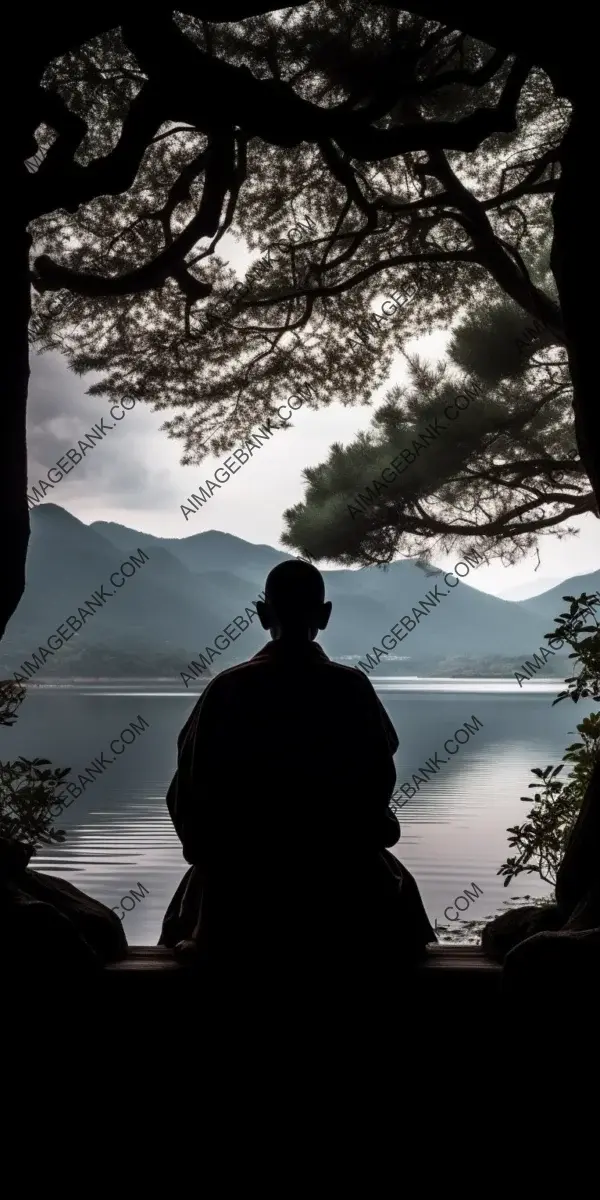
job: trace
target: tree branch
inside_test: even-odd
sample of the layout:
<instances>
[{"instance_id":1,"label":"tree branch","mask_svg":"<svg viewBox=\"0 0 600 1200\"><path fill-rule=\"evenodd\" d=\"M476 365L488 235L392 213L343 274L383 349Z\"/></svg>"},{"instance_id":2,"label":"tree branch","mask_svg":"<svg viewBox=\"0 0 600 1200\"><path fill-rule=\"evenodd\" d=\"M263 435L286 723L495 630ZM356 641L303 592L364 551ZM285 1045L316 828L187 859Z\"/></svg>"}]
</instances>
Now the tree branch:
<instances>
[{"instance_id":1,"label":"tree branch","mask_svg":"<svg viewBox=\"0 0 600 1200\"><path fill-rule=\"evenodd\" d=\"M511 68L498 105L494 108L482 108L456 121L433 121L384 130L371 126L360 113L348 113L343 104L325 109L297 95L289 85L273 79L257 80L248 68L221 61L197 47L179 29L168 14L159 4L144 23L124 21L122 28L124 40L150 81L141 89L151 92L164 120L185 121L208 133L218 124L241 125L250 136L258 136L270 144L292 147L303 141L333 138L346 153L363 161L375 161L413 150L423 150L442 145L450 149L472 150L493 133L512 132L516 127L516 111L520 93L530 67L517 58ZM110 165L103 162L79 169L94 180L93 195L125 190L115 186ZM90 196L81 196L83 178L64 190L73 193L55 200L53 207L66 207L70 212Z\"/></svg>"},{"instance_id":2,"label":"tree branch","mask_svg":"<svg viewBox=\"0 0 600 1200\"><path fill-rule=\"evenodd\" d=\"M109 154L84 166L74 162L75 147L71 139L63 151L63 134L59 137L49 152L50 163L60 161L61 171L38 171L32 178L31 191L28 197L26 214L28 222L41 214L63 208L69 212L76 212L79 206L101 195L116 195L127 191L134 182L141 162L153 137L168 118L164 96L150 83L145 83L133 100L123 122L122 131L116 146Z\"/></svg>"},{"instance_id":3,"label":"tree branch","mask_svg":"<svg viewBox=\"0 0 600 1200\"><path fill-rule=\"evenodd\" d=\"M455 251L453 252L441 252L425 256L421 254L401 254L390 256L366 267L339 283L306 288L302 287L262 299L252 299L252 306L266 306L292 298L336 295L351 289L358 283L387 268L407 264L427 265L429 263L476 262L477 258L472 251Z\"/></svg>"},{"instance_id":4,"label":"tree branch","mask_svg":"<svg viewBox=\"0 0 600 1200\"><path fill-rule=\"evenodd\" d=\"M505 243L496 236L482 204L460 180L451 166L443 149L437 148L430 152L430 170L441 183L450 196L452 201L464 216L464 226L472 239L479 262L486 267L503 291L533 316L537 316L552 329L560 340L565 340L559 308L531 280L524 266L517 265L512 255L508 253Z\"/></svg>"},{"instance_id":5,"label":"tree branch","mask_svg":"<svg viewBox=\"0 0 600 1200\"><path fill-rule=\"evenodd\" d=\"M112 279L90 273L80 273L54 263L48 256L40 256L34 262L36 285L39 291L59 289L65 287L78 294L90 296L127 295L161 287L169 276L176 276L186 294L195 299L204 298L212 293L212 285L197 280L181 271L185 256L202 236L213 236L217 229L226 192L235 174L235 143L232 131L226 131L212 139L206 151L206 173L200 209L184 229L153 261L123 275Z\"/></svg>"},{"instance_id":6,"label":"tree branch","mask_svg":"<svg viewBox=\"0 0 600 1200\"><path fill-rule=\"evenodd\" d=\"M508 522L526 513L540 508L540 500L530 501L514 508L511 512L480 526L472 523L449 523L432 516L424 510L421 520L416 522L412 519L412 527L408 532L417 532L422 531L433 534L444 534L474 536L497 536L504 539L556 525L588 511L595 511L595 498L591 492L588 498L584 497L576 500L570 499L569 507L552 516L547 516L531 521L519 521L513 525Z\"/></svg>"},{"instance_id":7,"label":"tree branch","mask_svg":"<svg viewBox=\"0 0 600 1200\"><path fill-rule=\"evenodd\" d=\"M466 151L474 150L488 137L495 133L513 133L517 127L516 112L521 91L529 72L529 66L517 58L511 68L499 104L494 108L481 108L455 122L441 121L426 121L385 130L358 127L354 118L354 129L350 122L340 130L332 129L331 134L346 153L362 161L377 161L415 150L431 150L441 146L445 148Z\"/></svg>"},{"instance_id":8,"label":"tree branch","mask_svg":"<svg viewBox=\"0 0 600 1200\"><path fill-rule=\"evenodd\" d=\"M411 0L410 11L452 29L460 30L485 43L509 54L517 53L531 64L540 64L556 82L564 86L576 75L580 34L579 23L542 21L538 5L523 5L522 0L504 0L501 6L474 4L470 0L454 3L443 0ZM404 0L369 0L369 4L404 10Z\"/></svg>"},{"instance_id":9,"label":"tree branch","mask_svg":"<svg viewBox=\"0 0 600 1200\"><path fill-rule=\"evenodd\" d=\"M507 60L507 54L502 50L495 50L483 65L471 72L460 68L441 73L419 83L419 95L423 95L436 90L440 87L449 86L458 83L473 87L479 87L490 81Z\"/></svg>"}]
</instances>

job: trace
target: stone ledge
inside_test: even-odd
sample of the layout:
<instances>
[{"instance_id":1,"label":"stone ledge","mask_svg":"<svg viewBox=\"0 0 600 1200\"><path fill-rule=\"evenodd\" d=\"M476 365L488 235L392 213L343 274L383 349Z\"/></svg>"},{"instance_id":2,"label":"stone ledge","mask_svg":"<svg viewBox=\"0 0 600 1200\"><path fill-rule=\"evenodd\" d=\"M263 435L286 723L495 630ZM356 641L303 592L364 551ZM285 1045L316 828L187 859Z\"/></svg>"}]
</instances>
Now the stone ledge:
<instances>
[{"instance_id":1,"label":"stone ledge","mask_svg":"<svg viewBox=\"0 0 600 1200\"><path fill-rule=\"evenodd\" d=\"M488 981L499 984L502 972L501 966L485 955L481 948L476 946L459 946L437 945L428 948L426 959L415 968L415 978L443 973L445 977L451 974L472 975L480 979L485 976ZM164 947L140 946L132 946L126 959L108 965L105 971L113 973L134 973L175 972L179 975L187 969L176 960L172 952Z\"/></svg>"}]
</instances>

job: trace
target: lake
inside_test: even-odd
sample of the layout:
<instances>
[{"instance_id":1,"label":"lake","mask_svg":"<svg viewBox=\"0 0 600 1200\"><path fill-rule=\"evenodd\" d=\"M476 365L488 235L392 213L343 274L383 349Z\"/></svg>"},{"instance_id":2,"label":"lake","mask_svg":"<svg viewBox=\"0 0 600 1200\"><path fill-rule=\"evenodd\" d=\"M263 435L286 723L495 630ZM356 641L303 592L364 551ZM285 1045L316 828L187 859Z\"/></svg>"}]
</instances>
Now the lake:
<instances>
[{"instance_id":1,"label":"lake","mask_svg":"<svg viewBox=\"0 0 600 1200\"><path fill-rule=\"evenodd\" d=\"M533 680L521 689L514 680L378 678L372 680L399 734L400 746L396 759L398 782L414 786L410 777L438 753L436 774L419 785L400 813L401 839L393 851L415 873L431 922L453 924L444 913L474 883L483 894L470 903L464 918L482 919L498 911L507 896L540 895L549 890L534 876L522 877L506 889L496 871L508 855L506 827L523 821L528 809L519 799L528 793L532 767L558 763L580 720L594 707L590 703L551 702L563 685L554 680ZM72 781L100 754L110 755L110 743L141 716L148 723L111 764L87 786L56 823L68 833L65 844L38 853L31 866L64 877L120 913L130 944L156 944L164 911L186 867L165 804L166 791L176 764L176 738L199 693L162 682L154 684L57 685L30 689L13 729L0 729L0 758L47 757L54 766L72 767ZM468 723L474 731L453 738Z\"/></svg>"}]
</instances>

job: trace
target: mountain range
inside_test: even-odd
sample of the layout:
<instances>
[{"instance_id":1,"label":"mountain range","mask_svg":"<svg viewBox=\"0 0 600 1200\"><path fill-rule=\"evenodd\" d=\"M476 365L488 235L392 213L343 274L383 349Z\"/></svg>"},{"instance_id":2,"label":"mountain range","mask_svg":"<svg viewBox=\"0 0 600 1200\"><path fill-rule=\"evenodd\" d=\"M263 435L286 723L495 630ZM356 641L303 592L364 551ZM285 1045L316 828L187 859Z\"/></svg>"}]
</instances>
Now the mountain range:
<instances>
[{"instance_id":1,"label":"mountain range","mask_svg":"<svg viewBox=\"0 0 600 1200\"><path fill-rule=\"evenodd\" d=\"M161 538L116 524L97 521L88 526L55 504L46 503L31 511L32 527L25 592L0 648L0 672L10 675L103 584L110 589L109 578L131 555L143 550L149 558L35 675L36 684L55 678L179 678L189 662L197 659L238 614L241 618L263 590L266 574L276 563L292 556L267 545L253 544L227 533L208 531L181 538ZM379 666L383 674L510 673L537 651L557 614L565 609L563 595L600 591L600 571L574 578L528 600L513 601L496 598L469 585L477 579L476 567ZM437 585L445 590L442 575L434 576L404 559L385 568L324 571L327 593L334 606L329 629L318 639L331 657L355 664L406 614ZM213 658L212 673L252 655L267 640L256 617L236 641ZM546 673L564 674L565 658L558 656L546 664Z\"/></svg>"}]
</instances>

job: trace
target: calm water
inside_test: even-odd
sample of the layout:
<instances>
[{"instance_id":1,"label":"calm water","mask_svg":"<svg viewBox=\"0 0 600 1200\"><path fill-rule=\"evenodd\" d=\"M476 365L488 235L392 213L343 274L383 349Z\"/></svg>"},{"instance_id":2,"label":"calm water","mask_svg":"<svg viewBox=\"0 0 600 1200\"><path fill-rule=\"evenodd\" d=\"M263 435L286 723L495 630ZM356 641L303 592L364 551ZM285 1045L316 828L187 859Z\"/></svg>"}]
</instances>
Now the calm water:
<instances>
[{"instance_id":1,"label":"calm water","mask_svg":"<svg viewBox=\"0 0 600 1200\"><path fill-rule=\"evenodd\" d=\"M394 851L416 875L431 921L446 922L442 911L474 881L484 892L464 916L484 918L497 910L508 895L539 894L546 889L532 877L505 889L496 871L507 855L506 826L522 821L528 810L518 797L527 794L531 767L557 763L577 724L591 707L566 701L552 707L559 683L532 681L521 690L514 681L458 680L407 680L380 678L375 685L397 729L401 744L395 761L400 784L436 753L450 760L407 802L401 814L402 837ZM120 899L141 883L149 892L142 900L129 902L124 927L130 944L157 943L164 910L186 867L166 809L165 796L176 762L176 736L193 706L197 695L173 685L54 686L30 692L13 729L0 729L0 757L35 756L51 758L53 765L72 767L73 778L103 751L112 757L109 743L141 715L151 726L87 788L58 821L68 834L64 845L37 855L32 865L70 880L107 905L120 907ZM452 758L444 751L443 743L475 716L483 725Z\"/></svg>"}]
</instances>

